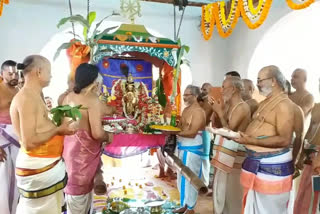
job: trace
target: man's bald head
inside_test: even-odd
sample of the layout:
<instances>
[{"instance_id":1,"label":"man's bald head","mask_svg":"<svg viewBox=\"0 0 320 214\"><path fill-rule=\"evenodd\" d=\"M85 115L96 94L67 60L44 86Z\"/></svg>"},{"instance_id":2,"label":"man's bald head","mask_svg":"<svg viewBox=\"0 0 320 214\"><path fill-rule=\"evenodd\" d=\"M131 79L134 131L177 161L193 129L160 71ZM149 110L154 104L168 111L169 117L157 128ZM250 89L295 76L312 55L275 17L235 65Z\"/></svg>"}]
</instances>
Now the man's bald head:
<instances>
[{"instance_id":1,"label":"man's bald head","mask_svg":"<svg viewBox=\"0 0 320 214\"><path fill-rule=\"evenodd\" d=\"M242 92L242 98L245 100L252 99L252 96L254 92L255 88L255 87L252 81L248 79L242 79L243 85L244 86L244 90Z\"/></svg>"},{"instance_id":2,"label":"man's bald head","mask_svg":"<svg viewBox=\"0 0 320 214\"><path fill-rule=\"evenodd\" d=\"M22 70L23 68L23 74L26 75L32 71L36 69L43 69L48 67L49 65L50 67L50 63L48 59L42 56L38 55L31 55L27 57L26 57L21 65L20 63L19 66Z\"/></svg>"},{"instance_id":3,"label":"man's bald head","mask_svg":"<svg viewBox=\"0 0 320 214\"><path fill-rule=\"evenodd\" d=\"M299 88L303 89L305 88L305 84L307 80L307 74L306 70L300 68L296 68L298 69L295 69L293 73L292 72L291 81L292 87L296 89Z\"/></svg>"},{"instance_id":4,"label":"man's bald head","mask_svg":"<svg viewBox=\"0 0 320 214\"><path fill-rule=\"evenodd\" d=\"M244 85L245 91L247 88L247 90L252 92L253 94L255 87L252 80L246 79L242 79Z\"/></svg>"},{"instance_id":5,"label":"man's bald head","mask_svg":"<svg viewBox=\"0 0 320 214\"><path fill-rule=\"evenodd\" d=\"M201 88L201 92L207 94L208 94L213 86L209 83L204 83Z\"/></svg>"},{"instance_id":6,"label":"man's bald head","mask_svg":"<svg viewBox=\"0 0 320 214\"><path fill-rule=\"evenodd\" d=\"M38 55L31 55L27 57L26 57L23 62L22 64L18 64L18 69L22 69L23 70L23 74L25 77L25 81L27 85L28 79L31 81L31 79L38 81L41 86L44 87L48 86L51 78L51 67L50 63L48 59L42 56Z\"/></svg>"},{"instance_id":7,"label":"man's bald head","mask_svg":"<svg viewBox=\"0 0 320 214\"><path fill-rule=\"evenodd\" d=\"M224 80L224 82L230 82L231 86L235 88L236 90L240 92L244 89L244 85L242 81L239 77L235 76L231 76Z\"/></svg>"},{"instance_id":8,"label":"man's bald head","mask_svg":"<svg viewBox=\"0 0 320 214\"><path fill-rule=\"evenodd\" d=\"M238 94L241 95L241 93L243 90L243 84L242 80L238 77L237 77L232 76L227 78L223 81L222 88L222 93L223 99L225 102L229 102L230 99L234 96Z\"/></svg>"},{"instance_id":9,"label":"man's bald head","mask_svg":"<svg viewBox=\"0 0 320 214\"><path fill-rule=\"evenodd\" d=\"M307 73L305 69L298 68L294 70L293 74L299 75L298 76L306 81L307 79Z\"/></svg>"}]
</instances>

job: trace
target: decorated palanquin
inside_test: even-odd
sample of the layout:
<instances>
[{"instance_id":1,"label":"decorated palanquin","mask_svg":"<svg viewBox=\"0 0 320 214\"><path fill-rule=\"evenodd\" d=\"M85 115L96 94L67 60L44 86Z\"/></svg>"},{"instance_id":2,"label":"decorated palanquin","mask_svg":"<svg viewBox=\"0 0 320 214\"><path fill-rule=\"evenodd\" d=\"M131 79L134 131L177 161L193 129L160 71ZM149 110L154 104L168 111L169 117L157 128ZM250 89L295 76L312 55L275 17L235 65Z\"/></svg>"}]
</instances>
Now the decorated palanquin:
<instances>
[{"instance_id":1,"label":"decorated palanquin","mask_svg":"<svg viewBox=\"0 0 320 214\"><path fill-rule=\"evenodd\" d=\"M171 103L169 99L172 94L174 86L174 76L175 74L174 69L175 63L174 51L177 51L180 47L178 43L166 38L157 37L149 33L143 25L123 24L113 33L105 35L98 41L97 54L95 54L93 59L95 63L99 65L100 68L103 68L105 61L108 61L116 59L132 59L141 60L160 69L160 77L166 97L167 103ZM177 116L180 112L181 95L180 92L180 74L179 76L179 80L177 84L177 92L173 102L174 106L177 110ZM135 73L132 73L134 79L139 81L145 83L148 89L149 96L151 96L152 86L151 84L146 83L148 76L139 79L139 76L135 76ZM104 86L110 94L111 87L108 83ZM103 73L104 76L111 75L108 73ZM149 79L152 81L152 75L149 75ZM144 65L142 69L147 69ZM151 68L151 74L152 72L152 66ZM135 69L129 69L132 71Z\"/></svg>"},{"instance_id":2,"label":"decorated palanquin","mask_svg":"<svg viewBox=\"0 0 320 214\"><path fill-rule=\"evenodd\" d=\"M170 118L172 109L176 110L178 116L180 109L180 77L178 83L176 96L170 100L174 86L174 74L175 59L173 56L173 51L177 51L180 47L177 43L169 39L156 37L152 35L141 25L134 25L122 24L114 33L106 35L102 39L98 41L97 53L93 59L99 68L104 80L103 91L105 100L108 104L116 107L117 111L117 117L111 117L105 118L105 129L113 131L117 133L113 138L113 142L106 147L104 153L111 157L122 158L141 153L151 148L156 148L165 144L165 135L158 133L146 134L146 128L151 124L165 124L164 118ZM154 72L159 72L157 81L153 80ZM163 104L165 100L166 105Z\"/></svg>"}]
</instances>

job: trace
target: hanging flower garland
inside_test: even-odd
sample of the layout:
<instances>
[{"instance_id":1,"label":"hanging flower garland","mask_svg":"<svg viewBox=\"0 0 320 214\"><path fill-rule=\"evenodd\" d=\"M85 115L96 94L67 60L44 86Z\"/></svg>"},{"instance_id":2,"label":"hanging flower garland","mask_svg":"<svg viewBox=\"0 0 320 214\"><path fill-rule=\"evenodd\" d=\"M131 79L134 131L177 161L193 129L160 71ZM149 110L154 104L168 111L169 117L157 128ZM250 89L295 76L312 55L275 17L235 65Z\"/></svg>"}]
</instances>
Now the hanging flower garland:
<instances>
[{"instance_id":1,"label":"hanging flower garland","mask_svg":"<svg viewBox=\"0 0 320 214\"><path fill-rule=\"evenodd\" d=\"M238 19L240 15L240 11L238 5L240 1L238 0L232 0L231 5L230 11L227 19L226 20L225 5L225 1L214 3L214 17L215 19L218 32L221 37L226 38L231 35L231 34L237 23Z\"/></svg>"},{"instance_id":2,"label":"hanging flower garland","mask_svg":"<svg viewBox=\"0 0 320 214\"><path fill-rule=\"evenodd\" d=\"M202 12L201 25L201 29L203 36L205 40L209 40L212 36L213 30L215 23L214 15L213 4L207 4L209 5L202 6Z\"/></svg>"},{"instance_id":3,"label":"hanging flower garland","mask_svg":"<svg viewBox=\"0 0 320 214\"><path fill-rule=\"evenodd\" d=\"M287 3L290 8L296 10L303 9L309 7L313 2L314 4L315 0L286 0ZM295 3L295 2L299 2L300 3Z\"/></svg>"},{"instance_id":4,"label":"hanging flower garland","mask_svg":"<svg viewBox=\"0 0 320 214\"><path fill-rule=\"evenodd\" d=\"M4 5L5 4L9 4L9 0L0 0L0 17L1 17Z\"/></svg>"},{"instance_id":5,"label":"hanging flower garland","mask_svg":"<svg viewBox=\"0 0 320 214\"><path fill-rule=\"evenodd\" d=\"M272 4L272 0L259 0L259 2L257 8L253 8L253 0L239 0L239 6L243 20L247 25L250 29L255 29L261 26L264 22L269 12L270 8Z\"/></svg>"},{"instance_id":6,"label":"hanging flower garland","mask_svg":"<svg viewBox=\"0 0 320 214\"><path fill-rule=\"evenodd\" d=\"M253 5L253 0L247 0L248 5L247 5L249 8L249 10L252 15L256 15L261 12L261 8L264 6L264 2L263 0L259 0L258 5L255 9Z\"/></svg>"}]
</instances>

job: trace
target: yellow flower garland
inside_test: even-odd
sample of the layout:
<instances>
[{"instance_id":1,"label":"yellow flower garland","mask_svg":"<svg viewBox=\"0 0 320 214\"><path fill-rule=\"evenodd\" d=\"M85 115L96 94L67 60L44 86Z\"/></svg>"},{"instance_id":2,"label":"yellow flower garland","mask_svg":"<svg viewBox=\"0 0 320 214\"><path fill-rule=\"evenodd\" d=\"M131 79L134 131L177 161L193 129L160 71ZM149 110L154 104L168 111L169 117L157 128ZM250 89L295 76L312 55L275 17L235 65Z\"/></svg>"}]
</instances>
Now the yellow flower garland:
<instances>
[{"instance_id":1,"label":"yellow flower garland","mask_svg":"<svg viewBox=\"0 0 320 214\"><path fill-rule=\"evenodd\" d=\"M3 9L4 4L9 4L9 0L0 0L0 17L1 17Z\"/></svg>"},{"instance_id":2,"label":"yellow flower garland","mask_svg":"<svg viewBox=\"0 0 320 214\"><path fill-rule=\"evenodd\" d=\"M272 0L259 0L257 7L254 7L253 0L232 0L230 12L226 20L225 7L225 2L223 1L210 4L202 7L202 11L201 30L205 39L208 40L211 38L214 26L216 24L219 35L224 38L229 37L237 23L238 19L241 15L244 21L250 29L255 29L259 27L263 24L266 19L272 4ZM302 9L306 8L316 1L314 0L298 0L303 3L299 4L294 2L294 0L285 0L290 8L295 10Z\"/></svg>"},{"instance_id":3,"label":"yellow flower garland","mask_svg":"<svg viewBox=\"0 0 320 214\"><path fill-rule=\"evenodd\" d=\"M253 5L253 0L247 0L248 4L249 10L250 11L252 15L256 15L260 12L258 11L261 11L261 8L264 2L264 0L259 0L259 1L258 5L255 9Z\"/></svg>"},{"instance_id":4,"label":"yellow flower garland","mask_svg":"<svg viewBox=\"0 0 320 214\"><path fill-rule=\"evenodd\" d=\"M251 12L247 10L246 9L244 6L244 2L246 2L249 0L239 0L239 6L243 20L247 25L250 29L255 29L262 25L266 18L269 12L269 10L272 4L272 0L264 0L264 6L262 6L260 12L259 12L256 14L260 13L259 19L254 23L252 21L248 16L248 12L249 13Z\"/></svg>"},{"instance_id":5,"label":"yellow flower garland","mask_svg":"<svg viewBox=\"0 0 320 214\"><path fill-rule=\"evenodd\" d=\"M314 4L315 0L308 0L301 4L294 3L292 0L286 0L287 3L290 8L296 10L303 9L309 7L313 2Z\"/></svg>"},{"instance_id":6,"label":"yellow flower garland","mask_svg":"<svg viewBox=\"0 0 320 214\"><path fill-rule=\"evenodd\" d=\"M205 40L209 40L212 36L214 26L215 22L214 16L213 5L214 4L208 4L210 5L202 6L202 14L201 25L201 29L203 36ZM207 26L208 25L210 26Z\"/></svg>"},{"instance_id":7,"label":"yellow flower garland","mask_svg":"<svg viewBox=\"0 0 320 214\"><path fill-rule=\"evenodd\" d=\"M240 12L238 4L239 4L239 0L232 0L231 5L231 7L227 21L224 6L224 2L220 2L214 3L214 14L216 22L217 29L220 36L224 38L226 38L231 35L231 34L237 23L238 19L240 15Z\"/></svg>"}]
</instances>

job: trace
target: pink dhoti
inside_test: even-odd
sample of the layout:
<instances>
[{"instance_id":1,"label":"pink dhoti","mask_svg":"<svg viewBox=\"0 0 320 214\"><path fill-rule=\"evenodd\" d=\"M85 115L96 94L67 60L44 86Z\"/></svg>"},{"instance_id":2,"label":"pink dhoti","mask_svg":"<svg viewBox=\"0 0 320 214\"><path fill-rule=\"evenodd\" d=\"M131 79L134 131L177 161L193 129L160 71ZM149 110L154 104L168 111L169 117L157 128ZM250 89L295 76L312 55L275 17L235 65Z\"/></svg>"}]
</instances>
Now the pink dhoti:
<instances>
[{"instance_id":1,"label":"pink dhoti","mask_svg":"<svg viewBox=\"0 0 320 214\"><path fill-rule=\"evenodd\" d=\"M74 135L65 137L63 157L65 161L67 174L68 174L68 182L64 190L66 194L67 206L68 213L75 213L79 214L84 213L88 213L92 202L92 192L94 184L94 178L98 169L100 166L101 149L102 143L92 138L87 131L80 130Z\"/></svg>"}]
</instances>

